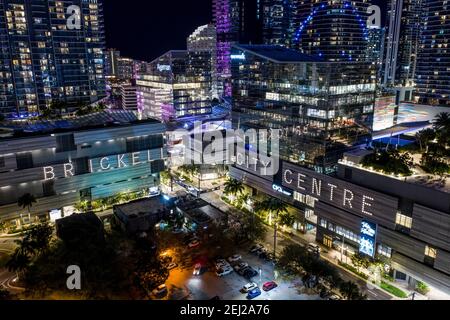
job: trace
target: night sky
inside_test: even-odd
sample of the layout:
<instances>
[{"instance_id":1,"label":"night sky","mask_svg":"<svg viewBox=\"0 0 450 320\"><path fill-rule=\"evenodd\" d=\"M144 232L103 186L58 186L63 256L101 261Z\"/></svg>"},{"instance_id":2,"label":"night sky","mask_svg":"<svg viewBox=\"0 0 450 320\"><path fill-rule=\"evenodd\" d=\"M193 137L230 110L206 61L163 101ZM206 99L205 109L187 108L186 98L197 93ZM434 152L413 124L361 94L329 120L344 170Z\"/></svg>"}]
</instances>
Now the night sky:
<instances>
[{"instance_id":1,"label":"night sky","mask_svg":"<svg viewBox=\"0 0 450 320\"><path fill-rule=\"evenodd\" d=\"M169 50L186 49L186 38L199 26L212 22L212 0L104 0L104 9L107 47L119 49L123 56L146 61L151 61ZM382 0L373 0L372 3L380 5L385 2Z\"/></svg>"},{"instance_id":2,"label":"night sky","mask_svg":"<svg viewBox=\"0 0 450 320\"><path fill-rule=\"evenodd\" d=\"M186 49L186 38L199 26L212 22L212 0L103 0L106 30L106 40L108 48L118 48L123 56L149 61L172 49Z\"/></svg>"}]
</instances>

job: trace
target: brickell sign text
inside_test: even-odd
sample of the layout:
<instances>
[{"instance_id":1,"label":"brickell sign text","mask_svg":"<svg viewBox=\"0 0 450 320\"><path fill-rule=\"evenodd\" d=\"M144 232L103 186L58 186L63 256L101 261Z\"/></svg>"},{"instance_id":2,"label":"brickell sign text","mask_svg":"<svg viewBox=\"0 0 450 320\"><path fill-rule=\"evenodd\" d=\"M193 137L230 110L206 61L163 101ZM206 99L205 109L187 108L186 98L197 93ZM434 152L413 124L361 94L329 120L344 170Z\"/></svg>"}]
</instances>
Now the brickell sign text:
<instances>
[{"instance_id":1,"label":"brickell sign text","mask_svg":"<svg viewBox=\"0 0 450 320\"><path fill-rule=\"evenodd\" d=\"M153 159L152 153L149 149L148 151L137 152L126 154L122 154L94 159L89 159L89 173L99 172L103 172L116 169L121 169L151 162L158 159ZM44 181L52 180L59 178L72 178L75 174L75 165L71 161L60 166L48 166L43 168ZM161 153L161 159L163 158L162 151Z\"/></svg>"},{"instance_id":2,"label":"brickell sign text","mask_svg":"<svg viewBox=\"0 0 450 320\"><path fill-rule=\"evenodd\" d=\"M335 178L324 176L288 163L284 163L282 174L283 186L291 189L301 194L314 197L323 202L356 214L360 216L373 216L385 209L378 206L383 202L382 195Z\"/></svg>"}]
</instances>

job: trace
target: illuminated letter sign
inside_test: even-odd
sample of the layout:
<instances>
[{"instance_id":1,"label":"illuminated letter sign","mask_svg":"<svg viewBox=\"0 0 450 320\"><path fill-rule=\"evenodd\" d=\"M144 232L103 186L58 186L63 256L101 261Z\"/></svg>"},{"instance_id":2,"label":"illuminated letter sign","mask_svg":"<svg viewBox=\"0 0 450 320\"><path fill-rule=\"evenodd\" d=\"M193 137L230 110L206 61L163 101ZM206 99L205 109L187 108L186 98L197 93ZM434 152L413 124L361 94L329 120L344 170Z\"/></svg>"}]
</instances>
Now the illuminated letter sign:
<instances>
[{"instance_id":1,"label":"illuminated letter sign","mask_svg":"<svg viewBox=\"0 0 450 320\"><path fill-rule=\"evenodd\" d=\"M360 239L360 245L359 252L373 258L375 255L376 242L377 228L376 224L370 222L365 220L363 220L361 224Z\"/></svg>"},{"instance_id":2,"label":"illuminated letter sign","mask_svg":"<svg viewBox=\"0 0 450 320\"><path fill-rule=\"evenodd\" d=\"M231 55L231 59L234 60L245 60L246 58L245 53L240 53L242 54L237 54Z\"/></svg>"},{"instance_id":3,"label":"illuminated letter sign","mask_svg":"<svg viewBox=\"0 0 450 320\"><path fill-rule=\"evenodd\" d=\"M283 194L287 196L292 196L292 193L283 189L282 187L275 184L273 184L272 189L277 192Z\"/></svg>"}]
</instances>

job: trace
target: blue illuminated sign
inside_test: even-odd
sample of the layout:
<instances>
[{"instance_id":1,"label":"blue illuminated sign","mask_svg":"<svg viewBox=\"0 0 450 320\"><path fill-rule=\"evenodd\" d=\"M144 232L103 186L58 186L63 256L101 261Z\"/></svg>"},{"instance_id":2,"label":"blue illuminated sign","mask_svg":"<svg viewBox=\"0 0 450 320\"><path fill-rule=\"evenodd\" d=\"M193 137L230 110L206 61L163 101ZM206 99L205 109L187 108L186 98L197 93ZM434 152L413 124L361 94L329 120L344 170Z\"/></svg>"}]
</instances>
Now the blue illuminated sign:
<instances>
[{"instance_id":1,"label":"blue illuminated sign","mask_svg":"<svg viewBox=\"0 0 450 320\"><path fill-rule=\"evenodd\" d=\"M231 59L234 60L245 60L246 58L245 53L240 53L242 54L237 54L231 55Z\"/></svg>"},{"instance_id":2,"label":"blue illuminated sign","mask_svg":"<svg viewBox=\"0 0 450 320\"><path fill-rule=\"evenodd\" d=\"M278 185L274 184L273 183L272 189L277 192L283 194L287 196L292 196L292 193L283 189L284 188Z\"/></svg>"},{"instance_id":3,"label":"blue illuminated sign","mask_svg":"<svg viewBox=\"0 0 450 320\"><path fill-rule=\"evenodd\" d=\"M363 254L367 255L373 258L375 255L376 242L377 228L376 224L370 222L365 220L363 220L361 224L360 239L360 245L359 252Z\"/></svg>"}]
</instances>

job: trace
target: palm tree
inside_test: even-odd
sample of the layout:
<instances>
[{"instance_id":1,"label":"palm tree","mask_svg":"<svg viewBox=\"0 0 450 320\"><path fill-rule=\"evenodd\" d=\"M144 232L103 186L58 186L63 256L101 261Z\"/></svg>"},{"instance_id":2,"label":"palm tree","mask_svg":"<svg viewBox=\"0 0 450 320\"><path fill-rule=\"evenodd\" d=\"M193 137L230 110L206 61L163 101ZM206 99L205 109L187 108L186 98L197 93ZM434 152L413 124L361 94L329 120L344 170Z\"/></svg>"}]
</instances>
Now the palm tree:
<instances>
[{"instance_id":1,"label":"palm tree","mask_svg":"<svg viewBox=\"0 0 450 320\"><path fill-rule=\"evenodd\" d=\"M264 212L264 211L269 213L269 224L273 223L274 229L274 256L276 255L277 237L278 225L280 221L280 216L289 214L288 209L288 205L278 199L273 198L269 198L259 203L255 207L255 211L260 212Z\"/></svg>"},{"instance_id":2,"label":"palm tree","mask_svg":"<svg viewBox=\"0 0 450 320\"><path fill-rule=\"evenodd\" d=\"M445 129L447 132L450 128L450 113L446 112L442 112L436 116L434 121L433 124L435 129L437 130L441 130Z\"/></svg>"},{"instance_id":3,"label":"palm tree","mask_svg":"<svg viewBox=\"0 0 450 320\"><path fill-rule=\"evenodd\" d=\"M435 139L436 138L436 134L435 130L429 128L421 131L416 134L416 139L420 146L421 153L422 153L424 148L426 153L428 152L429 143Z\"/></svg>"},{"instance_id":4,"label":"palm tree","mask_svg":"<svg viewBox=\"0 0 450 320\"><path fill-rule=\"evenodd\" d=\"M29 193L26 193L18 199L18 206L23 208L23 209L27 208L28 212L30 213L32 205L37 202L35 196Z\"/></svg>"},{"instance_id":5,"label":"palm tree","mask_svg":"<svg viewBox=\"0 0 450 320\"><path fill-rule=\"evenodd\" d=\"M224 194L227 195L231 195L234 199L238 194L242 194L243 193L245 189L242 183L242 182L239 181L234 179L230 179L225 183L224 188Z\"/></svg>"},{"instance_id":6,"label":"palm tree","mask_svg":"<svg viewBox=\"0 0 450 320\"><path fill-rule=\"evenodd\" d=\"M19 278L28 267L31 261L31 260L28 254L21 249L23 248L17 248L6 265L7 269L11 272L15 272L18 278Z\"/></svg>"}]
</instances>

